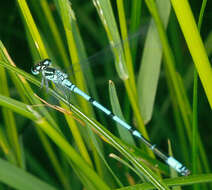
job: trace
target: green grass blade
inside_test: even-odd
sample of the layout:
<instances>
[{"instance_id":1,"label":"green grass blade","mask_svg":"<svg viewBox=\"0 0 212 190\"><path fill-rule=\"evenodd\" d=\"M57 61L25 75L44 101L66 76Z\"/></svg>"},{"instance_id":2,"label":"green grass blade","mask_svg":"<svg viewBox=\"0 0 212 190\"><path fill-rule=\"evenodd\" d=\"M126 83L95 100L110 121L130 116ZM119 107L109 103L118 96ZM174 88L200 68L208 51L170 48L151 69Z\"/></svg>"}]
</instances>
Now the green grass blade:
<instances>
[{"instance_id":1,"label":"green grass blade","mask_svg":"<svg viewBox=\"0 0 212 190\"><path fill-rule=\"evenodd\" d=\"M31 119L35 119L35 118L31 112L29 112L29 111L26 104L22 103L23 102L18 101L6 96L4 96L0 94L0 105L8 108L9 109L10 109L16 112L17 113L18 113L27 118Z\"/></svg>"},{"instance_id":2,"label":"green grass blade","mask_svg":"<svg viewBox=\"0 0 212 190\"><path fill-rule=\"evenodd\" d=\"M212 32L210 32L204 45L205 45L205 46L208 56L210 56L212 52Z\"/></svg>"},{"instance_id":3,"label":"green grass blade","mask_svg":"<svg viewBox=\"0 0 212 190\"><path fill-rule=\"evenodd\" d=\"M164 182L170 187L179 185L180 186L186 186L194 184L203 183L208 183L212 182L212 174L204 174L200 175L197 175L185 177L181 177L168 179L165 179ZM151 190L155 189L155 187L149 183L144 183L142 184L129 187L126 187L118 189L116 190L136 190L140 189L145 190Z\"/></svg>"},{"instance_id":4,"label":"green grass blade","mask_svg":"<svg viewBox=\"0 0 212 190\"><path fill-rule=\"evenodd\" d=\"M0 159L0 169L1 167L0 174L0 181L3 183L8 185L9 186L15 188L13 189L17 189L24 190L22 189L33 190L38 190L36 189L45 190L55 190L57 189L53 187L46 183L42 181L36 177L17 167L2 159Z\"/></svg>"},{"instance_id":5,"label":"green grass blade","mask_svg":"<svg viewBox=\"0 0 212 190\"><path fill-rule=\"evenodd\" d=\"M94 98L98 99L98 97L95 85L95 81L90 67L86 64L83 65L83 61L87 60L87 56L84 45L83 46L83 41L81 37L80 32L78 28L77 18L75 17L74 12L72 8L70 3L66 0L63 1L63 4L61 1L55 0L56 4L60 5L58 7L58 11L62 20L62 21L66 35L67 43L68 43L69 53L71 57L73 71L78 71L74 73L75 77L72 78L79 87L85 91L87 91L87 85L90 90ZM69 65L65 65L67 72L70 72L70 63ZM80 67L83 66L84 70ZM89 80L89 83L85 82ZM82 102L85 104L84 100ZM84 108L88 109L87 107ZM90 106L89 109L91 109Z\"/></svg>"},{"instance_id":6,"label":"green grass blade","mask_svg":"<svg viewBox=\"0 0 212 190\"><path fill-rule=\"evenodd\" d=\"M115 64L116 70L119 76L122 80L124 80L128 79L128 72L126 66L123 49L122 46L115 46L115 44L120 44L121 40L119 34L117 26L112 9L111 5L109 0L102 1L96 0L94 0L93 3L96 8L100 18L105 29L114 55L115 60Z\"/></svg>"},{"instance_id":7,"label":"green grass blade","mask_svg":"<svg viewBox=\"0 0 212 190\"><path fill-rule=\"evenodd\" d=\"M186 162L186 164L189 164L190 162L189 153L187 149L188 145L187 143L187 139L185 135L184 123L183 123L179 108L177 102L174 100L176 100L176 96L173 89L172 89L171 85L170 80L167 80L167 84L170 90L170 95L172 103L173 110L176 123L177 129L178 134L180 142L181 142L180 145L181 151L183 152L183 156ZM179 77L179 81L182 82L180 76ZM187 133L191 133L191 131L187 131ZM183 87L182 90L184 90Z\"/></svg>"},{"instance_id":8,"label":"green grass blade","mask_svg":"<svg viewBox=\"0 0 212 190\"><path fill-rule=\"evenodd\" d=\"M63 170L61 166L60 162L53 149L53 148L50 143L49 140L40 129L37 129L37 132L44 147L52 164L53 165L57 175L60 180L62 185L63 185L64 189L69 190L71 190L71 188L70 184L69 179L65 174L65 172L63 172Z\"/></svg>"},{"instance_id":9,"label":"green grass blade","mask_svg":"<svg viewBox=\"0 0 212 190\"><path fill-rule=\"evenodd\" d=\"M85 53L80 34L78 28L74 12L69 1L65 0L61 0L63 1L57 1L57 2L59 6L59 12L61 16L64 28L66 35L67 42L72 62L73 70L76 70L75 75L75 84L82 90L86 92L87 92L87 85L83 73L81 69L80 61L85 58L86 54ZM77 143L81 152L81 153L90 165L91 166L93 166L91 159L88 154L86 149L82 138L78 138L80 133L76 131L77 127L77 126L72 125L76 122L71 119L72 118L67 118L67 122L68 122ZM83 98L79 97L79 101L82 107L85 111L85 112L91 114L89 115L94 115L93 109L91 105L86 101ZM94 81L91 74L90 75L90 70L89 67L87 71L90 77L86 78L91 83L90 86L94 91L93 92L97 98L97 94L96 91L94 87ZM94 161L98 163L98 159ZM95 152L95 149L93 149L93 152ZM91 145L89 146L93 148ZM88 143L90 144L89 140ZM71 68L66 68L69 69Z\"/></svg>"},{"instance_id":10,"label":"green grass blade","mask_svg":"<svg viewBox=\"0 0 212 190\"><path fill-rule=\"evenodd\" d=\"M132 167L131 165L121 158L114 154L110 154L110 158L111 157L119 162L127 167L139 176L142 181L146 181L145 180L144 176Z\"/></svg>"},{"instance_id":11,"label":"green grass blade","mask_svg":"<svg viewBox=\"0 0 212 190\"><path fill-rule=\"evenodd\" d=\"M75 73L76 85L84 91L87 92L87 87L85 81L85 79L81 70L79 71L81 67L79 63L80 61L80 55L78 49L79 48L76 42L77 37L79 38L80 35L79 35L76 23L76 19L74 13L74 11L72 10L70 2L67 0L60 0L58 1L59 7L59 12L61 16L64 28L66 34L67 44L68 42L69 53L71 57L73 69L76 70L78 70L78 72ZM82 106L86 111L86 113L91 113L92 115L92 109L90 105L84 100L83 99L79 99L80 102ZM69 71L69 68L66 69Z\"/></svg>"},{"instance_id":12,"label":"green grass blade","mask_svg":"<svg viewBox=\"0 0 212 190\"><path fill-rule=\"evenodd\" d=\"M24 167L22 161L21 151L18 138L18 131L15 119L13 113L7 109L2 109L3 119L4 120L7 133L7 136L12 149L15 154L16 160L16 164L20 167ZM9 90L8 88L8 84L6 76L5 68L2 68L1 66L0 71L1 78L0 83L0 93L5 95L6 96L10 96Z\"/></svg>"},{"instance_id":13,"label":"green grass blade","mask_svg":"<svg viewBox=\"0 0 212 190\"><path fill-rule=\"evenodd\" d=\"M172 5L173 7L182 31L183 33L189 49L194 62L201 81L203 86L210 105L212 108L212 69L206 52L196 24L191 9L187 0L171 0Z\"/></svg>"},{"instance_id":14,"label":"green grass blade","mask_svg":"<svg viewBox=\"0 0 212 190\"><path fill-rule=\"evenodd\" d=\"M127 69L129 73L129 78L131 85L132 90L137 96L136 89L135 80L135 76L133 68L132 58L130 50L129 42L127 40L123 45L124 49L126 64ZM122 39L123 41L128 38L128 36L126 20L124 8L124 5L123 0L117 0L117 8L119 16L119 20L121 32Z\"/></svg>"},{"instance_id":15,"label":"green grass blade","mask_svg":"<svg viewBox=\"0 0 212 190\"><path fill-rule=\"evenodd\" d=\"M151 120L157 89L159 77L162 58L162 52L160 40L157 31L157 29L153 20L154 19L152 19L149 27L144 47L144 50L142 56L137 83L138 94L139 100L139 105L143 119L145 124L149 122ZM164 25L166 29L167 28L171 7L169 0L168 0L161 1L157 1L158 9L160 15Z\"/></svg>"},{"instance_id":16,"label":"green grass blade","mask_svg":"<svg viewBox=\"0 0 212 190\"><path fill-rule=\"evenodd\" d=\"M111 81L109 81L109 92L110 100L113 112L113 113L119 117L124 121L124 119L119 102L115 87L114 83ZM120 125L118 124L116 124L119 132L119 134L122 140L126 142L131 145L135 145L135 143L132 137L132 136L129 131L128 131Z\"/></svg>"},{"instance_id":17,"label":"green grass blade","mask_svg":"<svg viewBox=\"0 0 212 190\"><path fill-rule=\"evenodd\" d=\"M11 163L16 163L15 156L11 148L10 148L9 144L5 131L4 132L3 127L4 126L0 125L0 147L6 159Z\"/></svg>"},{"instance_id":18,"label":"green grass blade","mask_svg":"<svg viewBox=\"0 0 212 190\"><path fill-rule=\"evenodd\" d=\"M133 0L135 1L131 1L131 13L130 20L132 21L130 25L130 33L132 33L136 32L139 28L139 27L141 20L141 15L142 11L140 10L142 10L143 0Z\"/></svg>"},{"instance_id":19,"label":"green grass blade","mask_svg":"<svg viewBox=\"0 0 212 190\"><path fill-rule=\"evenodd\" d=\"M102 144L99 143L97 138L95 137L93 133L92 132L91 137L92 141L97 151L96 151L101 159L102 159L106 167L111 174L112 175L110 179L110 177L111 176L105 175L106 172L103 173L101 168L97 170L101 171L101 176L102 174L105 179L106 177L106 181L110 180L110 185L112 180L111 178L113 177L116 182L119 186L119 187L123 187L123 185L121 181L119 179L117 175L110 166L108 162L107 161L104 156L104 152L102 150L102 146L103 148ZM100 167L102 166L97 166ZM109 179L107 179L108 177Z\"/></svg>"},{"instance_id":20,"label":"green grass blade","mask_svg":"<svg viewBox=\"0 0 212 190\"><path fill-rule=\"evenodd\" d=\"M191 109L189 104L188 106L188 99L185 93L185 90L181 81L178 76L176 70L175 72L173 54L169 45L168 42L164 29L159 17L155 3L151 0L152 1L146 1L146 2L151 13L152 14L158 29L159 35L163 46L165 61L165 66L167 77L167 81L171 82L169 86L173 89L170 90L174 90L174 93L176 97L176 102L177 100L178 104L184 123L185 127L186 127L187 131L188 138L190 143L192 143L191 124ZM206 165L207 167L207 161L204 149L202 145L202 142L200 142L200 153L201 157Z\"/></svg>"},{"instance_id":21,"label":"green grass blade","mask_svg":"<svg viewBox=\"0 0 212 190\"><path fill-rule=\"evenodd\" d=\"M165 62L165 69L168 71L166 72L168 79L166 80L170 80L171 84L171 86L173 89L176 96L176 100L178 101L179 107L186 127L191 127L191 118L188 117L186 111L185 113L184 105L184 101L183 96L184 97L181 93L180 89L180 85L177 80L178 78L176 75L176 71L174 67L175 63L174 62L173 54L169 45L168 42L167 36L166 36L164 28L157 10L157 7L154 1L153 0L149 1L146 0L147 5L153 17L157 27L161 42L163 47ZM187 97L186 100L188 103ZM189 136L192 134L188 134Z\"/></svg>"},{"instance_id":22,"label":"green grass blade","mask_svg":"<svg viewBox=\"0 0 212 190\"><path fill-rule=\"evenodd\" d=\"M198 123L198 110L197 106L198 100L198 74L195 68L194 71L194 76L193 93L193 109L192 126L192 173L195 174L197 173L197 169L198 165L197 166L198 160ZM203 16L205 9L207 1L208 0L204 0L202 3L202 5L200 11L198 23L198 27L199 31L201 31L201 27L203 18ZM200 186L198 185L194 185L194 189L196 190L200 189Z\"/></svg>"},{"instance_id":23,"label":"green grass blade","mask_svg":"<svg viewBox=\"0 0 212 190\"><path fill-rule=\"evenodd\" d=\"M133 0L135 1L130 1L131 5L131 10L130 21L129 30L131 34L136 33L134 32L138 31L141 26L142 20L143 20L142 18L142 14L144 1L142 0ZM131 49L133 60L135 60L138 46L140 44L137 42L133 42L131 46L132 47ZM137 63L134 63L134 67L136 64ZM143 29L143 26L142 27Z\"/></svg>"},{"instance_id":24,"label":"green grass blade","mask_svg":"<svg viewBox=\"0 0 212 190\"><path fill-rule=\"evenodd\" d=\"M65 117L66 119L70 129L73 135L73 137L75 141L82 156L93 169L94 167L92 161L89 155L84 142L81 135L75 120L69 115L67 114L65 114ZM68 110L69 108L65 104L61 103L63 106L64 107Z\"/></svg>"},{"instance_id":25,"label":"green grass blade","mask_svg":"<svg viewBox=\"0 0 212 190\"><path fill-rule=\"evenodd\" d=\"M2 112L7 133L7 136L9 143L11 146L10 148L12 149L11 153L14 154L15 158L13 163L15 163L20 167L24 168L24 164L22 155L21 154L21 150L18 137L18 131L14 116L12 112L6 109L2 109ZM0 70L0 74L1 78L0 83L0 93L6 95L6 96L10 96L9 88L6 74L5 69L6 68L1 67ZM0 60L2 61L4 60L4 56L2 52L3 51L3 47L1 41L0 42Z\"/></svg>"},{"instance_id":26,"label":"green grass blade","mask_svg":"<svg viewBox=\"0 0 212 190\"><path fill-rule=\"evenodd\" d=\"M41 128L55 143L62 151L67 154L67 155L74 163L79 169L92 183L98 189L110 189L104 182L90 167L80 156L58 132L47 123L45 119L38 119L36 122L37 125L41 127Z\"/></svg>"},{"instance_id":27,"label":"green grass blade","mask_svg":"<svg viewBox=\"0 0 212 190\"><path fill-rule=\"evenodd\" d=\"M11 78L13 81L19 93L23 100L27 103L40 104L40 100L39 102L34 96L34 93L29 85L25 79L19 75L17 75L12 72L11 74ZM10 68L14 71L18 71L17 70L13 70L15 65L15 64L10 57L6 49L2 43L1 41L0 44L1 49L0 53L3 58L5 64L6 63L5 67L6 66ZM54 119L53 119L45 108L46 107L40 107L40 110L52 124L53 125L57 128L59 129L59 128L55 123ZM20 73L23 77L23 75L22 71L19 70L17 73L21 72ZM26 75L30 77L28 73L24 72ZM33 80L32 77L31 80ZM41 88L41 85L40 86Z\"/></svg>"},{"instance_id":28,"label":"green grass blade","mask_svg":"<svg viewBox=\"0 0 212 190\"><path fill-rule=\"evenodd\" d=\"M25 149L25 156L26 162L28 165L28 169L29 167L33 174L34 173L39 174L36 176L42 179L50 184L54 185L54 184L56 185L55 179L50 175L52 174L47 172L49 171L45 170L45 169L39 161L38 158L34 157L32 153L32 151L30 151L27 149Z\"/></svg>"},{"instance_id":29,"label":"green grass blade","mask_svg":"<svg viewBox=\"0 0 212 190\"><path fill-rule=\"evenodd\" d=\"M34 21L27 4L25 0L17 0L19 6L22 14L26 23L27 27L28 28L32 38L39 53L41 58L47 58L48 56L47 52L43 43L40 35Z\"/></svg>"},{"instance_id":30,"label":"green grass blade","mask_svg":"<svg viewBox=\"0 0 212 190\"><path fill-rule=\"evenodd\" d=\"M29 110L31 110L30 106L26 105L22 103L7 97L1 96L0 97L0 105L1 105L10 109L11 109L16 112L26 117L27 117L32 120L36 121L38 118L38 113L34 112L33 113ZM48 155L51 157L51 161L52 161L54 166L56 166L55 168L60 178L61 176L63 179L61 180L64 186L64 187L69 188L68 182L65 176L63 176L64 174L60 168L58 161L55 158L55 156L51 149L49 149L47 150L48 154L49 152L52 154ZM45 144L49 142L44 139L43 143L45 147L47 145ZM50 125L45 121L45 125L48 126ZM62 139L61 135L60 137L60 141ZM64 139L61 141L65 141ZM53 132L56 133L56 131ZM49 146L48 144L48 146L47 149ZM42 137L43 139L43 136Z\"/></svg>"},{"instance_id":31,"label":"green grass blade","mask_svg":"<svg viewBox=\"0 0 212 190\"><path fill-rule=\"evenodd\" d=\"M63 62L63 64L67 67L65 68L69 67L69 59L62 40L61 37L59 30L58 32L57 24L54 19L48 3L46 0L41 0L40 3L41 8L44 14L50 29L50 30L47 31L52 33L52 37L55 42L57 51L58 51ZM35 3L38 3L36 0ZM43 19L42 17L41 19ZM47 35L49 35L48 33Z\"/></svg>"},{"instance_id":32,"label":"green grass blade","mask_svg":"<svg viewBox=\"0 0 212 190\"><path fill-rule=\"evenodd\" d=\"M103 139L105 139L115 148L127 158L134 166L136 170L137 170L145 176L152 184L159 189L169 189L164 184L160 177L159 177L148 168L145 163L136 158L136 156L126 147L125 146L119 139L115 137L107 130L99 124L96 122L87 118L86 118L90 127L94 128L95 130L96 131L104 137Z\"/></svg>"}]
</instances>

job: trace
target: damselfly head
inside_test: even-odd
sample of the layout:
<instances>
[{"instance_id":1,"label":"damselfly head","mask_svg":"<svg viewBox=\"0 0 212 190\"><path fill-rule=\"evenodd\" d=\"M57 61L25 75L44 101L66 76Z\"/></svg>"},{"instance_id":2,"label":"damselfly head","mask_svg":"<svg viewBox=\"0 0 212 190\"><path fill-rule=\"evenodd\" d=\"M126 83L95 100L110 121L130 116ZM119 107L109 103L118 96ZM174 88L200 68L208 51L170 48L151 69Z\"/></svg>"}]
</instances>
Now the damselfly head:
<instances>
[{"instance_id":1,"label":"damselfly head","mask_svg":"<svg viewBox=\"0 0 212 190\"><path fill-rule=\"evenodd\" d=\"M45 59L41 61L36 64L36 65L32 67L31 71L34 75L38 75L41 71L46 69L47 67L51 66L52 63L50 59Z\"/></svg>"},{"instance_id":2,"label":"damselfly head","mask_svg":"<svg viewBox=\"0 0 212 190\"><path fill-rule=\"evenodd\" d=\"M52 63L50 59L45 59L41 61L40 60L40 64L47 67L51 66Z\"/></svg>"}]
</instances>

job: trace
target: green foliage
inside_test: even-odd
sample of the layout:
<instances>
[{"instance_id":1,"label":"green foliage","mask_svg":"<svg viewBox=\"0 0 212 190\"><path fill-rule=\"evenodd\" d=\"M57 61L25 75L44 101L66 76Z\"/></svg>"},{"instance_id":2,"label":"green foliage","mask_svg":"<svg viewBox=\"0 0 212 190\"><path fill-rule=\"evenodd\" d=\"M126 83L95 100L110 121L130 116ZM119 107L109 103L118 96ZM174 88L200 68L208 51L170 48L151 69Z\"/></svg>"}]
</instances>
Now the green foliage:
<instances>
[{"instance_id":1,"label":"green foliage","mask_svg":"<svg viewBox=\"0 0 212 190\"><path fill-rule=\"evenodd\" d=\"M152 0L115 1L105 0L82 1L56 0L18 0L12 3L15 8L7 7L0 14L6 21L0 29L0 103L1 109L0 134L0 189L69 189L169 189L173 186L187 186L196 189L211 189L211 185L205 183L212 183L210 146L211 142L204 139L210 139L210 125L212 121L210 114L212 102L212 70L208 58L212 53L210 24L206 1L201 2L193 1L189 4L187 0L156 1ZM55 66L65 70L69 75L72 82L106 106L128 123L134 126L148 139L167 150L167 139L171 140L169 147L170 153L192 170L190 176L184 177L176 177L165 164L156 158L153 152L134 139L130 133L122 129L96 110L87 102L81 98L71 94L66 96L52 84L47 90L41 87L41 79L31 75L30 68L35 62L45 58L50 58ZM95 54L99 46L103 47L110 43L111 51L106 50L93 56L87 60L89 54ZM197 74L200 78L203 89L197 87ZM197 72L194 78L192 76L194 64ZM193 14L199 18L197 27ZM194 79L195 83L193 95L191 88ZM201 37L198 32L201 26Z\"/></svg>"}]
</instances>

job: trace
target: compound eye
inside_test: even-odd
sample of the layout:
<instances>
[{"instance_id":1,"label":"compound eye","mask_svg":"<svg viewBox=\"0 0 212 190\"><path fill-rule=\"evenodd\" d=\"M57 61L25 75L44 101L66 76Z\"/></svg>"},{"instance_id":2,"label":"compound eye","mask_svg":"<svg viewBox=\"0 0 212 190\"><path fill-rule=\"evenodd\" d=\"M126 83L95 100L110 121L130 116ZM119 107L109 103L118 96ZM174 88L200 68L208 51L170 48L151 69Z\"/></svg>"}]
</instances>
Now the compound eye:
<instances>
[{"instance_id":1,"label":"compound eye","mask_svg":"<svg viewBox=\"0 0 212 190\"><path fill-rule=\"evenodd\" d=\"M32 74L37 75L40 73L40 68L39 70L40 66L36 67L35 65L34 68L33 66L31 70Z\"/></svg>"},{"instance_id":2,"label":"compound eye","mask_svg":"<svg viewBox=\"0 0 212 190\"><path fill-rule=\"evenodd\" d=\"M63 76L65 79L68 78L68 75L64 73Z\"/></svg>"},{"instance_id":3,"label":"compound eye","mask_svg":"<svg viewBox=\"0 0 212 190\"><path fill-rule=\"evenodd\" d=\"M48 67L48 65L49 67L52 63L50 59L43 59L45 60L41 61L42 64Z\"/></svg>"}]
</instances>

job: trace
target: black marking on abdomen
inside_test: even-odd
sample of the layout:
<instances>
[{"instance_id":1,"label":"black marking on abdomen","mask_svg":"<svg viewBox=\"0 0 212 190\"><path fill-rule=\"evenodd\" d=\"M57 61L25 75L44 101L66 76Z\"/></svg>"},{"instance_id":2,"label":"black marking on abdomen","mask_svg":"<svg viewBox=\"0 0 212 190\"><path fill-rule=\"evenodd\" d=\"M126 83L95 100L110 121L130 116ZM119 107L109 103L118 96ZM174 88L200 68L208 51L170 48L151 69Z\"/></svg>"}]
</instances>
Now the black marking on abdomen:
<instances>
[{"instance_id":1,"label":"black marking on abdomen","mask_svg":"<svg viewBox=\"0 0 212 190\"><path fill-rule=\"evenodd\" d=\"M69 88L70 88L74 85L71 83L71 85L64 84L68 87ZM76 87L75 85L74 89Z\"/></svg>"},{"instance_id":2,"label":"black marking on abdomen","mask_svg":"<svg viewBox=\"0 0 212 190\"><path fill-rule=\"evenodd\" d=\"M45 73L55 73L56 69L54 68L49 67L45 68Z\"/></svg>"},{"instance_id":3,"label":"black marking on abdomen","mask_svg":"<svg viewBox=\"0 0 212 190\"><path fill-rule=\"evenodd\" d=\"M133 134L133 133L136 129L132 127L129 129L127 129L129 132Z\"/></svg>"},{"instance_id":4,"label":"black marking on abdomen","mask_svg":"<svg viewBox=\"0 0 212 190\"><path fill-rule=\"evenodd\" d=\"M45 76L53 76L55 74L51 72L45 72L45 74L44 72Z\"/></svg>"},{"instance_id":5,"label":"black marking on abdomen","mask_svg":"<svg viewBox=\"0 0 212 190\"><path fill-rule=\"evenodd\" d=\"M113 119L113 118L115 115L111 112L108 116Z\"/></svg>"},{"instance_id":6,"label":"black marking on abdomen","mask_svg":"<svg viewBox=\"0 0 212 190\"><path fill-rule=\"evenodd\" d=\"M90 99L88 101L92 103L95 101L91 96Z\"/></svg>"}]
</instances>

